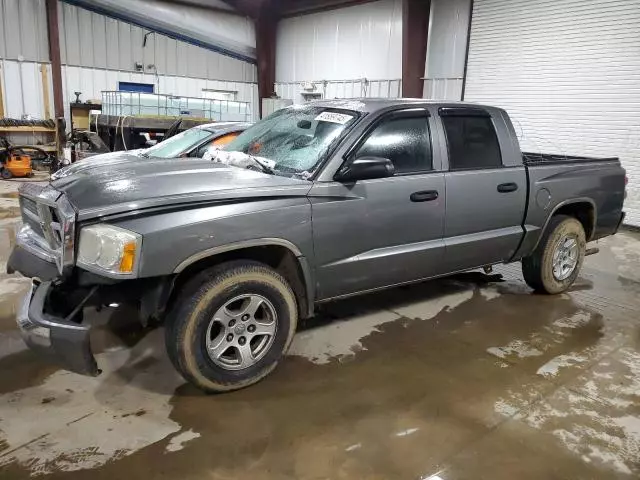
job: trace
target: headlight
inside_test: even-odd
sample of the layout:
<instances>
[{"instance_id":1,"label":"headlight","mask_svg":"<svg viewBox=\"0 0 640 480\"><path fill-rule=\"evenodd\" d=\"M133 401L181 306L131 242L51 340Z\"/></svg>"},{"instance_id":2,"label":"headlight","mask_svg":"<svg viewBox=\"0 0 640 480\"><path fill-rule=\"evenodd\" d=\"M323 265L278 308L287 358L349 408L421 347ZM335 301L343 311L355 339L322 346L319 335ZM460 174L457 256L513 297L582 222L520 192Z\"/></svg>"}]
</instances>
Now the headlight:
<instances>
[{"instance_id":1,"label":"headlight","mask_svg":"<svg viewBox=\"0 0 640 480\"><path fill-rule=\"evenodd\" d=\"M142 240L141 235L112 225L100 224L81 228L78 252L78 265L88 270L100 273L106 273L112 276L136 276Z\"/></svg>"}]
</instances>

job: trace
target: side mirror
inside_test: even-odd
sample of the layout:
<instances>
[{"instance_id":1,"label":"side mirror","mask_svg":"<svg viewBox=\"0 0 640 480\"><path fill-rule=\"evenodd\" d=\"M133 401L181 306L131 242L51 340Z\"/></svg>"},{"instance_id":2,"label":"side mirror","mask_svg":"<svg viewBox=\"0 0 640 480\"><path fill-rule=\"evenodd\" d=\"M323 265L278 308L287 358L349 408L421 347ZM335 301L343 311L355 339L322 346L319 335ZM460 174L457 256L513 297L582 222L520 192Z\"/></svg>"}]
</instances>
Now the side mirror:
<instances>
[{"instance_id":1,"label":"side mirror","mask_svg":"<svg viewBox=\"0 0 640 480\"><path fill-rule=\"evenodd\" d=\"M389 159L378 157L360 157L349 163L339 170L335 176L335 180L343 182L390 177L394 175L395 171L394 165Z\"/></svg>"}]
</instances>

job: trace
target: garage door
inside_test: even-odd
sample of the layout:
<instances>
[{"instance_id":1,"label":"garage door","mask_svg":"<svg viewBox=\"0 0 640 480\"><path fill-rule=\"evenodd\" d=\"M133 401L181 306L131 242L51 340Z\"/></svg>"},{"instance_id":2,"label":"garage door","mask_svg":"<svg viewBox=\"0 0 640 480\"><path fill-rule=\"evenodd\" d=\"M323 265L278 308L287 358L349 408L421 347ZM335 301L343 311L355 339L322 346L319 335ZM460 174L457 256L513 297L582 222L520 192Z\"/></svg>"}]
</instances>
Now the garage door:
<instances>
[{"instance_id":1,"label":"garage door","mask_svg":"<svg viewBox=\"0 0 640 480\"><path fill-rule=\"evenodd\" d=\"M506 108L514 119L523 150L598 156L619 156L628 172L629 182L626 206L628 224L640 227L640 1L634 0L474 0L465 100L494 104Z\"/></svg>"}]
</instances>

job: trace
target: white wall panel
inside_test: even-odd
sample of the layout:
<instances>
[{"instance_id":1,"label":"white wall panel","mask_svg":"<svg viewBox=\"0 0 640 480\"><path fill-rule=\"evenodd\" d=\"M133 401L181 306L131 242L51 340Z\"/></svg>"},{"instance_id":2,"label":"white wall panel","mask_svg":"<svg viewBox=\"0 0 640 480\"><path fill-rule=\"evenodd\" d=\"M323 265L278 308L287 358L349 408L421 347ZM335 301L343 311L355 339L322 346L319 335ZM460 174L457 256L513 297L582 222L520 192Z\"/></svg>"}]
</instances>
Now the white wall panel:
<instances>
[{"instance_id":1,"label":"white wall panel","mask_svg":"<svg viewBox=\"0 0 640 480\"><path fill-rule=\"evenodd\" d=\"M3 78L4 91L5 116L12 118L19 118L25 113L24 102L24 88L21 76L20 62L12 61L4 61L2 70Z\"/></svg>"},{"instance_id":2,"label":"white wall panel","mask_svg":"<svg viewBox=\"0 0 640 480\"><path fill-rule=\"evenodd\" d=\"M96 49L94 44L93 27L93 14L86 10L78 9L78 30L80 37L80 58L89 64L93 65L95 61L95 55Z\"/></svg>"},{"instance_id":3,"label":"white wall panel","mask_svg":"<svg viewBox=\"0 0 640 480\"><path fill-rule=\"evenodd\" d=\"M516 129L522 132L521 144L524 150L599 156L619 156L629 176L628 197L625 204L628 224L640 226L640 2L624 0L597 1L593 0L512 0L506 5L503 0L475 0L473 14L465 99L497 105L507 109L516 122Z\"/></svg>"},{"instance_id":4,"label":"white wall panel","mask_svg":"<svg viewBox=\"0 0 640 480\"><path fill-rule=\"evenodd\" d=\"M423 98L438 100L444 100L459 101L461 98L463 79L462 77L446 77L444 78L429 78L425 79L423 89Z\"/></svg>"},{"instance_id":5,"label":"white wall panel","mask_svg":"<svg viewBox=\"0 0 640 480\"><path fill-rule=\"evenodd\" d=\"M44 0L0 0L0 59L5 59L29 61L47 61L49 57L47 37L45 4Z\"/></svg>"},{"instance_id":6,"label":"white wall panel","mask_svg":"<svg viewBox=\"0 0 640 480\"><path fill-rule=\"evenodd\" d=\"M42 84L42 75L40 69L41 64L33 62L22 62L7 60L0 60L0 74L2 78L1 83L3 87L3 96L5 107L5 116L11 118L21 118L26 115L36 118L45 118L44 94ZM49 64L44 64L47 69L47 87L49 91L49 111L53 113L53 96L51 84L51 70Z\"/></svg>"},{"instance_id":7,"label":"white wall panel","mask_svg":"<svg viewBox=\"0 0 640 480\"><path fill-rule=\"evenodd\" d=\"M281 82L290 82L314 80L331 80L368 78L377 79L391 79L401 77L402 25L402 0L380 0L375 2L312 14L283 19L278 23L276 62L276 81Z\"/></svg>"},{"instance_id":8,"label":"white wall panel","mask_svg":"<svg viewBox=\"0 0 640 480\"><path fill-rule=\"evenodd\" d=\"M69 44L73 42L73 38L67 42L67 51L66 60L63 64L78 66L86 66L111 69L116 70L124 66L124 61L120 62L121 56L121 49L130 47L130 45L121 45L119 27L119 21L110 18L102 17L105 24L106 39L107 45L106 54L106 58L95 58L94 65L88 65L79 57L74 57L72 54L73 50L69 49ZM125 70L134 70L134 65L126 65ZM142 57L137 60L144 61Z\"/></svg>"},{"instance_id":9,"label":"white wall panel","mask_svg":"<svg viewBox=\"0 0 640 480\"><path fill-rule=\"evenodd\" d=\"M470 6L471 0L432 0L426 64L423 97L432 99L455 100L460 100L461 97L468 29Z\"/></svg>"}]
</instances>

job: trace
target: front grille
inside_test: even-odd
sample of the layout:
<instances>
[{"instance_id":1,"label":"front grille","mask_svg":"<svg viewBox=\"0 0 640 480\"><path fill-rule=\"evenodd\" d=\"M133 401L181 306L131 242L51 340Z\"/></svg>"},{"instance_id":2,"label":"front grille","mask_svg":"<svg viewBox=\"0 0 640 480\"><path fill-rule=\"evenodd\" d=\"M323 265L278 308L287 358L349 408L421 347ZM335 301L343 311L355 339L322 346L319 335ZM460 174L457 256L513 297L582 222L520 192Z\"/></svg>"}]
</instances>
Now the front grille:
<instances>
[{"instance_id":1,"label":"front grille","mask_svg":"<svg viewBox=\"0 0 640 480\"><path fill-rule=\"evenodd\" d=\"M40 237L44 239L45 237L37 207L37 205L35 201L29 198L20 195L21 214L24 223L30 226L33 231Z\"/></svg>"},{"instance_id":2,"label":"front grille","mask_svg":"<svg viewBox=\"0 0 640 480\"><path fill-rule=\"evenodd\" d=\"M24 184L20 190L20 200L21 213L24 224L29 227L29 232L24 240L31 246L37 245L36 249L46 257L54 259L61 274L65 267L73 265L74 259L75 212L65 196L49 186L45 187L34 184Z\"/></svg>"},{"instance_id":3,"label":"front grille","mask_svg":"<svg viewBox=\"0 0 640 480\"><path fill-rule=\"evenodd\" d=\"M22 203L22 207L23 209L32 213L36 215L38 215L36 202L29 198L24 197L20 197L20 199Z\"/></svg>"}]
</instances>

